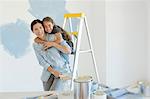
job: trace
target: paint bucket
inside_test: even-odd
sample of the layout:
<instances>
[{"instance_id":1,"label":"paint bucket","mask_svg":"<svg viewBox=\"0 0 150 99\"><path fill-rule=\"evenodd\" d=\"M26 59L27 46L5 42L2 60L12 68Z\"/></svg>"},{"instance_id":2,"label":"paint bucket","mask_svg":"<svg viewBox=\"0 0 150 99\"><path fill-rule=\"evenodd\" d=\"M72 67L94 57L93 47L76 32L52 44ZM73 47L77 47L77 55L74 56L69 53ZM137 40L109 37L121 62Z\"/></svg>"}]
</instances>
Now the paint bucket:
<instances>
[{"instance_id":1,"label":"paint bucket","mask_svg":"<svg viewBox=\"0 0 150 99\"><path fill-rule=\"evenodd\" d=\"M74 80L74 99L91 99L91 85L93 80L91 76L81 76L83 77L79 77Z\"/></svg>"},{"instance_id":2,"label":"paint bucket","mask_svg":"<svg viewBox=\"0 0 150 99\"><path fill-rule=\"evenodd\" d=\"M93 99L107 99L106 94L104 92L100 91L96 91L93 95Z\"/></svg>"},{"instance_id":3,"label":"paint bucket","mask_svg":"<svg viewBox=\"0 0 150 99\"><path fill-rule=\"evenodd\" d=\"M148 84L145 84L143 94L145 95L143 96L150 97L150 83L146 83Z\"/></svg>"}]
</instances>

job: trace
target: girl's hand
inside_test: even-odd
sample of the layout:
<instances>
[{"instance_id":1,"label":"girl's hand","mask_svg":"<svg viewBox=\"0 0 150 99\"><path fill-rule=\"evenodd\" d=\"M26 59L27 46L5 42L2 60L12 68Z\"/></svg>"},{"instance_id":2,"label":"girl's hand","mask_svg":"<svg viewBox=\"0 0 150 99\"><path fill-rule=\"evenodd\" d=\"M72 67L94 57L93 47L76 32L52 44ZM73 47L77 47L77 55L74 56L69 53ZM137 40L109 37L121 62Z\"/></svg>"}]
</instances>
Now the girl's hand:
<instances>
[{"instance_id":1,"label":"girl's hand","mask_svg":"<svg viewBox=\"0 0 150 99\"><path fill-rule=\"evenodd\" d=\"M44 42L43 44L44 50L46 50L51 47L54 46L54 42Z\"/></svg>"}]
</instances>

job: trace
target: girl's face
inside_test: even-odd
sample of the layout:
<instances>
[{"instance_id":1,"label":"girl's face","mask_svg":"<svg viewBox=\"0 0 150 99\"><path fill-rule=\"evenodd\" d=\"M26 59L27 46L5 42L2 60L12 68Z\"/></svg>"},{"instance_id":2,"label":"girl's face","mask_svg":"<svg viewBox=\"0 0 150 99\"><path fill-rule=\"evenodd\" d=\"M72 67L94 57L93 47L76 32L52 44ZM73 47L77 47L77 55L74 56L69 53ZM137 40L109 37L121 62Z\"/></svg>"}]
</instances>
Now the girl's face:
<instances>
[{"instance_id":1,"label":"girl's face","mask_svg":"<svg viewBox=\"0 0 150 99\"><path fill-rule=\"evenodd\" d=\"M33 34L34 32L36 36L42 39L43 39L44 35L44 29L41 23L36 23L33 27Z\"/></svg>"},{"instance_id":2,"label":"girl's face","mask_svg":"<svg viewBox=\"0 0 150 99\"><path fill-rule=\"evenodd\" d=\"M44 21L43 23L45 30L47 33L51 33L53 29L54 24L52 24L52 23L48 21Z\"/></svg>"}]
</instances>

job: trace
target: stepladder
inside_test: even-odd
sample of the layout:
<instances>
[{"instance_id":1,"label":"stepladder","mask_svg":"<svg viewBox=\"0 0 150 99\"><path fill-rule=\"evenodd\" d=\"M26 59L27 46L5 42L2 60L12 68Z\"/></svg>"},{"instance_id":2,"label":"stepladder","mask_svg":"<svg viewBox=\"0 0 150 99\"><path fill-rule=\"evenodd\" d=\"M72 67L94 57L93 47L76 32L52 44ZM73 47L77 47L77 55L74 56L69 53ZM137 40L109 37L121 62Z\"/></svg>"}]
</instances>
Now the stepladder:
<instances>
[{"instance_id":1,"label":"stepladder","mask_svg":"<svg viewBox=\"0 0 150 99\"><path fill-rule=\"evenodd\" d=\"M68 32L71 37L72 40L74 45L73 51L74 53L73 52L74 57L72 67L72 75L71 86L71 90L73 90L73 85L74 79L78 77L78 68L79 58L80 54L86 53L90 53L91 55L94 67L95 75L96 73L96 78L97 82L100 82L97 66L95 57L93 48L90 34L88 25L87 20L85 13L68 13L64 15L64 18L63 29L66 29L67 25L69 27L69 31L71 32ZM85 30L87 35L89 45L89 49L86 50L82 50L80 49L81 45L81 40L82 36L83 26L85 26ZM76 28L79 28L75 31L73 30L74 24L72 24L72 19L75 19L76 17L79 21L78 27Z\"/></svg>"}]
</instances>

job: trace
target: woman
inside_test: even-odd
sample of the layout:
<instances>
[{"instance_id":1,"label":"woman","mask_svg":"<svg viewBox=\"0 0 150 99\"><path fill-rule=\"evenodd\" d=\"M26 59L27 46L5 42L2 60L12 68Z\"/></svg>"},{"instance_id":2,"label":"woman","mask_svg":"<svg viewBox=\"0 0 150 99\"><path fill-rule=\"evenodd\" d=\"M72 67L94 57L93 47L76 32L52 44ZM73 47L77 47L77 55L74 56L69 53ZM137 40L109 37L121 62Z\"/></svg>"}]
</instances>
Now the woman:
<instances>
[{"instance_id":1,"label":"woman","mask_svg":"<svg viewBox=\"0 0 150 99\"><path fill-rule=\"evenodd\" d=\"M31 29L34 34L39 38L42 40L52 41L48 43L48 47L51 47L49 48L45 50L45 49L42 44L34 42L33 46L38 60L40 65L43 66L43 70L42 74L41 79L43 82L44 89L45 91L54 90L59 91L63 90L64 83L68 83L69 86L67 87L70 87L69 83L66 81L61 80L60 78L65 78L65 74L71 74L71 72L69 66L68 66L66 61L62 55L61 56L61 52L65 53L66 55L70 54L71 50L68 44L63 40L58 45L55 41L54 43L56 36L52 34L51 36L47 37L45 35L44 29L41 21L37 19L38 20L34 20L31 24ZM52 81L50 76L52 76L55 75L54 80L51 84L48 84L49 81ZM51 75L52 73L53 75Z\"/></svg>"}]
</instances>

